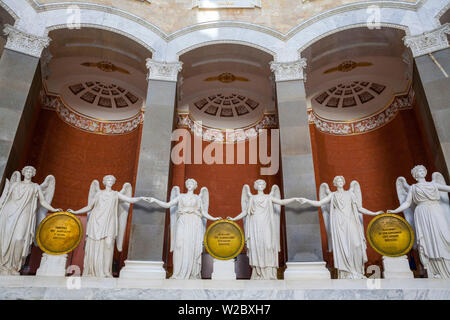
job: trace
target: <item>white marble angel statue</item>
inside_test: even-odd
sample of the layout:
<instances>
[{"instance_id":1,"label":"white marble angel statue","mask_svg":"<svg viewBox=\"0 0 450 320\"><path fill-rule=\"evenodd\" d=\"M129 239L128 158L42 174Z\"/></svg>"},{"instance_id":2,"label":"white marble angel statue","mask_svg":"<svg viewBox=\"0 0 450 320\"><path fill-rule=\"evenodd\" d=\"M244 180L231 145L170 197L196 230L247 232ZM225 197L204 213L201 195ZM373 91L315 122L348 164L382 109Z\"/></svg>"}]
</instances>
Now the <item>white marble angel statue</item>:
<instances>
[{"instance_id":1,"label":"white marble angel statue","mask_svg":"<svg viewBox=\"0 0 450 320\"><path fill-rule=\"evenodd\" d=\"M450 192L450 186L446 185L444 177L438 172L433 173L431 182L426 181L427 170L424 166L418 165L413 168L411 172L417 183L410 186L404 177L399 177L396 182L397 191L399 199L400 205L396 210L387 210L388 213L397 213L404 212L405 217L415 231L416 246L418 250L420 259L430 278L450 278L450 210L448 192Z\"/></svg>"},{"instance_id":2,"label":"white marble angel statue","mask_svg":"<svg viewBox=\"0 0 450 320\"><path fill-rule=\"evenodd\" d=\"M51 175L47 176L43 183L40 185L31 181L32 177L36 174L35 168L30 166L23 167L22 174L25 180L21 181L21 175L18 171L14 172L10 180L6 179L5 187L0 200L0 275L18 275L23 264L30 251L31 245L35 237L36 231L39 224L45 217L47 211L53 212L62 211L62 209L54 209L50 204L53 198L55 187L55 178Z\"/></svg>"},{"instance_id":3,"label":"white marble angel statue","mask_svg":"<svg viewBox=\"0 0 450 320\"><path fill-rule=\"evenodd\" d=\"M203 241L206 228L206 219L214 221L222 219L219 217L213 217L208 213L209 205L209 190L205 187L201 188L199 195L194 194L194 191L197 187L197 182L193 179L188 179L185 183L187 189L187 193L181 193L179 186L174 186L171 191L170 202L161 201L154 198L147 198L146 200L151 203L155 203L164 208L170 208L170 251L173 252L173 274L171 279L201 279L201 263L203 247Z\"/></svg>"},{"instance_id":4,"label":"white marble angel statue","mask_svg":"<svg viewBox=\"0 0 450 320\"><path fill-rule=\"evenodd\" d=\"M302 198L297 199L301 203L306 203L316 207L321 207L327 234L329 252L333 252L334 266L338 271L338 279L361 279L365 278L364 265L368 260L366 250L366 240L364 234L363 218L362 214L373 215L383 214L383 211L373 212L362 207L362 195L360 186L357 181L352 181L349 190L344 190L345 180L343 176L336 176L333 181L333 184L338 190L332 193L327 183L321 183L319 190L319 201L310 200Z\"/></svg>"},{"instance_id":5,"label":"white marble angel statue","mask_svg":"<svg viewBox=\"0 0 450 320\"><path fill-rule=\"evenodd\" d=\"M252 272L251 279L258 280L277 280L277 269L279 266L278 254L281 248L280 241L280 221L281 205L286 205L296 201L296 198L282 200L280 190L277 185L273 185L270 194L265 194L266 182L259 179L254 182L254 187L257 192L256 196L252 194L248 185L243 186L241 201L242 212L237 216L233 218L229 217L227 219L234 221L244 218L244 230L249 263L252 268Z\"/></svg>"},{"instance_id":6,"label":"white marble angel statue","mask_svg":"<svg viewBox=\"0 0 450 320\"><path fill-rule=\"evenodd\" d=\"M105 189L101 190L98 180L94 180L91 184L89 194L88 205L85 207L76 211L69 209L66 211L76 214L88 213L87 220L83 276L100 277L112 277L112 269L114 249L115 242L119 252L122 251L124 236L125 234L130 203L135 203L145 198L139 197L135 198L131 197L132 193L132 188L130 183L125 183L121 191L111 190L117 179L111 175L107 175L102 179Z\"/></svg>"}]
</instances>

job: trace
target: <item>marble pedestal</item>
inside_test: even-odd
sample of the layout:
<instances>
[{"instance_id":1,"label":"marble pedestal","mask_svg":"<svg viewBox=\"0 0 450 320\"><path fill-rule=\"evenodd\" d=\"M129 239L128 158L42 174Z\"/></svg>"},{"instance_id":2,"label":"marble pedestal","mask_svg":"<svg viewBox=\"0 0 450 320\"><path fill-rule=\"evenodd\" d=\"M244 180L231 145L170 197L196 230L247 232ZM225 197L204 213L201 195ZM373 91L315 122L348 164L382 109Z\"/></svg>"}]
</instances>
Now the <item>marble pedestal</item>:
<instances>
[{"instance_id":1,"label":"marble pedestal","mask_svg":"<svg viewBox=\"0 0 450 320\"><path fill-rule=\"evenodd\" d=\"M66 273L67 254L59 255L50 255L43 252L40 265L36 272L36 276L48 276L65 277Z\"/></svg>"},{"instance_id":2,"label":"marble pedestal","mask_svg":"<svg viewBox=\"0 0 450 320\"><path fill-rule=\"evenodd\" d=\"M213 280L236 280L235 265L234 259L228 260L222 260L214 259L213 266L213 272L211 276L212 281Z\"/></svg>"},{"instance_id":3,"label":"marble pedestal","mask_svg":"<svg viewBox=\"0 0 450 320\"><path fill-rule=\"evenodd\" d=\"M284 280L320 279L331 279L331 275L329 271L326 267L326 264L323 260L318 262L287 262L286 264L287 268L284 273Z\"/></svg>"},{"instance_id":4,"label":"marble pedestal","mask_svg":"<svg viewBox=\"0 0 450 320\"><path fill-rule=\"evenodd\" d=\"M138 261L126 260L125 265L122 269L120 273L120 278L127 279L151 279L158 280L166 278L166 273L163 267L163 261Z\"/></svg>"},{"instance_id":5,"label":"marble pedestal","mask_svg":"<svg viewBox=\"0 0 450 320\"><path fill-rule=\"evenodd\" d=\"M383 256L383 267L384 269L383 276L385 279L389 279L402 278L400 279L414 278L414 274L410 269L408 259L406 255L398 257L391 257Z\"/></svg>"}]
</instances>

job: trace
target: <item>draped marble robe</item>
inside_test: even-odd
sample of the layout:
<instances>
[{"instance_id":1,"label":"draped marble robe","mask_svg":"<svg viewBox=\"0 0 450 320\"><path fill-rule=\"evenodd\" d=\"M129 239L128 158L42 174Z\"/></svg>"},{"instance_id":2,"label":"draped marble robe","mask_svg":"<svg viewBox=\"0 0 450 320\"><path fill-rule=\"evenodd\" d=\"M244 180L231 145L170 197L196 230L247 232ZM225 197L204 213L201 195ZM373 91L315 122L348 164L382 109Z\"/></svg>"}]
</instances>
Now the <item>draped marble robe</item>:
<instances>
[{"instance_id":1,"label":"draped marble robe","mask_svg":"<svg viewBox=\"0 0 450 320\"><path fill-rule=\"evenodd\" d=\"M416 206L414 213L414 218L418 248L421 261L427 269L435 277L450 278L450 228L449 217L446 217L441 205L440 204L440 193L437 186L434 182L420 182L411 186L412 198Z\"/></svg>"},{"instance_id":2,"label":"draped marble robe","mask_svg":"<svg viewBox=\"0 0 450 320\"><path fill-rule=\"evenodd\" d=\"M108 277L112 277L112 264L115 240L118 234L118 214L119 196L117 191L111 191L101 190L96 195L94 199L94 206L89 215L86 231L86 242L84 260L83 276Z\"/></svg>"},{"instance_id":3,"label":"draped marble robe","mask_svg":"<svg viewBox=\"0 0 450 320\"><path fill-rule=\"evenodd\" d=\"M333 192L330 207L330 225L332 241L332 246L334 262L334 266L339 272L339 279L343 279L347 278L354 279L360 279L364 278L364 265L368 260L366 252L367 247L363 229L360 221L357 200L354 194L350 191L345 191L341 192Z\"/></svg>"},{"instance_id":4,"label":"draped marble robe","mask_svg":"<svg viewBox=\"0 0 450 320\"><path fill-rule=\"evenodd\" d=\"M29 183L17 182L12 184L6 196L3 206L0 207L0 234L2 235L0 247L0 271L9 274L14 274L18 275L23 263L30 251L30 247L34 237L36 222L36 210L38 205L39 193L39 185L35 183Z\"/></svg>"},{"instance_id":5,"label":"draped marble robe","mask_svg":"<svg viewBox=\"0 0 450 320\"><path fill-rule=\"evenodd\" d=\"M203 239L205 231L205 226L202 214L202 201L200 196L193 194L179 194L178 209L176 215L176 219L174 243L172 246L173 256L173 274L171 279L201 279L201 263L203 247Z\"/></svg>"},{"instance_id":6,"label":"draped marble robe","mask_svg":"<svg viewBox=\"0 0 450 320\"><path fill-rule=\"evenodd\" d=\"M277 269L279 265L278 257L278 253L280 249L280 243L279 232L277 232L278 225L274 222L274 211L271 195L251 195L247 209L248 212L245 219L245 233L247 248L247 254L249 258L249 263L253 270L251 279L268 279L277 280Z\"/></svg>"}]
</instances>

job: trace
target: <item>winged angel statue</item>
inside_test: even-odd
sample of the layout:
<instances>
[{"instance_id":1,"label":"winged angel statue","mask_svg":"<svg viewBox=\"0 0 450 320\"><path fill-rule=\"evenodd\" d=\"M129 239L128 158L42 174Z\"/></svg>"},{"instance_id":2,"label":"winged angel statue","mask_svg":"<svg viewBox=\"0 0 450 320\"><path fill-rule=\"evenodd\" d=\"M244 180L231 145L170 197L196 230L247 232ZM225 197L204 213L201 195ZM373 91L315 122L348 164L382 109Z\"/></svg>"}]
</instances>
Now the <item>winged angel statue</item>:
<instances>
[{"instance_id":1,"label":"winged angel statue","mask_svg":"<svg viewBox=\"0 0 450 320\"><path fill-rule=\"evenodd\" d=\"M49 174L41 185L32 182L31 179L35 176L36 172L35 167L27 166L22 169L23 181L21 181L21 175L17 170L13 173L10 180L6 179L5 187L0 198L0 275L18 275L23 264L30 251L30 248L35 236L38 225L45 217L47 211L56 212L63 209L54 209L50 204L53 198L55 187L55 177Z\"/></svg>"},{"instance_id":2,"label":"winged angel statue","mask_svg":"<svg viewBox=\"0 0 450 320\"><path fill-rule=\"evenodd\" d=\"M101 190L98 180L94 180L91 184L89 194L88 205L85 207L76 211L69 209L66 211L76 214L88 213L87 222L85 251L83 272L83 276L104 277L112 277L112 264L115 242L119 252L122 251L124 235L126 230L127 221L130 203L134 203L145 199L142 197L132 198L132 188L130 183L125 183L120 192L112 190L112 186L116 183L116 179L113 175L108 175L103 178L103 182L105 189Z\"/></svg>"},{"instance_id":3,"label":"winged angel statue","mask_svg":"<svg viewBox=\"0 0 450 320\"><path fill-rule=\"evenodd\" d=\"M165 202L152 198L145 198L149 203L155 203L164 208L170 208L170 251L173 252L173 274L171 279L201 279L201 260L203 248L203 240L206 228L206 219L215 221L222 219L219 217L213 217L208 213L209 205L209 190L205 187L201 188L199 195L193 194L198 185L195 179L187 179L185 185L188 193L181 193L179 186L174 186L171 191L170 202Z\"/></svg>"},{"instance_id":4,"label":"winged angel statue","mask_svg":"<svg viewBox=\"0 0 450 320\"><path fill-rule=\"evenodd\" d=\"M349 190L344 190L345 180L343 176L336 176L333 181L333 184L338 190L332 193L327 183L322 183L319 189L319 201L315 201L302 198L298 200L301 203L306 203L316 207L321 207L327 234L329 252L333 252L334 266L338 271L338 279L360 279L364 278L364 264L368 261L366 251L366 240L364 235L363 218L362 214L375 215L383 213L383 211L373 212L362 207L362 195L360 186L357 181L352 181Z\"/></svg>"},{"instance_id":5,"label":"winged angel statue","mask_svg":"<svg viewBox=\"0 0 450 320\"><path fill-rule=\"evenodd\" d=\"M397 178L396 185L400 205L397 209L386 211L389 213L395 213L404 212L405 217L414 230L416 235L416 248L418 248L420 259L425 268L428 272L429 277L436 278L450 278L450 209L448 192L450 192L450 186L446 185L444 177L438 172L433 173L431 182L426 181L427 170L424 166L418 165L413 168L411 172L413 177L418 183L409 186L404 177Z\"/></svg>"},{"instance_id":6,"label":"winged angel statue","mask_svg":"<svg viewBox=\"0 0 450 320\"><path fill-rule=\"evenodd\" d=\"M296 198L281 200L281 193L278 185L273 185L270 194L263 194L267 183L263 180L255 180L254 187L257 192L256 196L252 194L248 185L243 185L241 200L242 212L234 218L228 217L229 220L236 221L244 218L244 229L247 248L247 254L249 258L249 263L252 268L252 272L251 279L262 280L277 280L277 269L279 265L278 256L280 249L280 221L281 205L286 205L295 201Z\"/></svg>"}]
</instances>

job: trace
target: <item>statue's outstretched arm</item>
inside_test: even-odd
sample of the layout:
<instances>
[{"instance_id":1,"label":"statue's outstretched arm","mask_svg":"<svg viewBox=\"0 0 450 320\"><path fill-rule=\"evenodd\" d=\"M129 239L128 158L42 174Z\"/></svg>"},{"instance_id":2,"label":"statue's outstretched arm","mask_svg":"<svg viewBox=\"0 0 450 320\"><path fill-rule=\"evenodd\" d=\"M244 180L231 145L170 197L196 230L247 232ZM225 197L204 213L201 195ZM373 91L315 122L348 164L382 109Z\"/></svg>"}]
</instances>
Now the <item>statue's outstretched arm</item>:
<instances>
[{"instance_id":1,"label":"statue's outstretched arm","mask_svg":"<svg viewBox=\"0 0 450 320\"><path fill-rule=\"evenodd\" d=\"M227 217L227 219L233 221L237 221L243 218L247 215L247 210L246 210L242 212L237 216L233 218L231 217Z\"/></svg>"},{"instance_id":2,"label":"statue's outstretched arm","mask_svg":"<svg viewBox=\"0 0 450 320\"><path fill-rule=\"evenodd\" d=\"M153 198L150 198L150 203L155 203L164 208L170 208L178 204L178 202L179 198L177 197L168 202L161 201L157 199ZM148 201L147 199L146 201Z\"/></svg>"},{"instance_id":3,"label":"statue's outstretched arm","mask_svg":"<svg viewBox=\"0 0 450 320\"><path fill-rule=\"evenodd\" d=\"M42 191L40 187L38 189L38 195L40 204L46 209L50 211L51 212L55 212L64 211L61 209L56 209L51 206L46 200Z\"/></svg>"},{"instance_id":4,"label":"statue's outstretched arm","mask_svg":"<svg viewBox=\"0 0 450 320\"><path fill-rule=\"evenodd\" d=\"M203 216L207 219L212 221L216 221L222 219L221 217L214 217L209 214L205 209L204 211L204 207L202 203L200 205L201 207L201 211Z\"/></svg>"},{"instance_id":5,"label":"statue's outstretched arm","mask_svg":"<svg viewBox=\"0 0 450 320\"><path fill-rule=\"evenodd\" d=\"M329 195L319 201L311 200L304 198L297 198L296 200L300 202L301 204L305 203L315 207L320 207L330 202L332 197L332 193L329 194Z\"/></svg>"},{"instance_id":6,"label":"statue's outstretched arm","mask_svg":"<svg viewBox=\"0 0 450 320\"><path fill-rule=\"evenodd\" d=\"M393 210L387 210L387 213L398 213L403 211L407 209L411 206L412 202L412 193L410 189L408 193L408 194L404 203L401 204L397 209Z\"/></svg>"},{"instance_id":7,"label":"statue's outstretched arm","mask_svg":"<svg viewBox=\"0 0 450 320\"><path fill-rule=\"evenodd\" d=\"M129 197L120 193L118 193L118 198L123 201L131 203L135 203L142 200L142 201L146 199L145 197L140 197L132 198L134 197Z\"/></svg>"},{"instance_id":8,"label":"statue's outstretched arm","mask_svg":"<svg viewBox=\"0 0 450 320\"><path fill-rule=\"evenodd\" d=\"M437 184L436 182L436 185L439 191L448 192L450 192L450 186L445 185L441 184Z\"/></svg>"},{"instance_id":9,"label":"statue's outstretched arm","mask_svg":"<svg viewBox=\"0 0 450 320\"><path fill-rule=\"evenodd\" d=\"M283 199L279 199L275 197L271 197L271 201L276 204L281 205L285 205L289 204L298 200L298 198Z\"/></svg>"},{"instance_id":10,"label":"statue's outstretched arm","mask_svg":"<svg viewBox=\"0 0 450 320\"><path fill-rule=\"evenodd\" d=\"M360 213L374 216L384 213L384 211L381 211L373 212L369 210L362 207L363 206L358 206L358 210Z\"/></svg>"}]
</instances>

